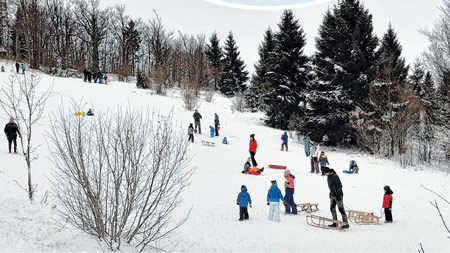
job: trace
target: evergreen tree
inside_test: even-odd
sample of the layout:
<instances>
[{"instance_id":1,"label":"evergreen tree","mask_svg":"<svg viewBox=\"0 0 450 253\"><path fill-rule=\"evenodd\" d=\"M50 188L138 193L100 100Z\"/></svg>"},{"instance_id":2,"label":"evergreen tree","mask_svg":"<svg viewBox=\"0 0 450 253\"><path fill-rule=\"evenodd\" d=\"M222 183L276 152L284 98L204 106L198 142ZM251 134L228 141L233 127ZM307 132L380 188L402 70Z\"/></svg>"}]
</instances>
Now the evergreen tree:
<instances>
[{"instance_id":1,"label":"evergreen tree","mask_svg":"<svg viewBox=\"0 0 450 253\"><path fill-rule=\"evenodd\" d=\"M275 47L272 53L269 53L269 60L270 72L265 77L269 86L267 92L263 98L266 105L267 125L282 129L287 129L290 120L293 115L300 115L299 105L304 98L303 95L306 89L308 81L309 67L308 65L309 59L304 53L304 46L306 45L305 34L301 26L291 10L287 10L282 13L281 21L278 25L279 31L275 33Z\"/></svg>"},{"instance_id":2,"label":"evergreen tree","mask_svg":"<svg viewBox=\"0 0 450 253\"><path fill-rule=\"evenodd\" d=\"M221 70L222 66L222 62L223 54L222 49L220 46L220 38L219 40L218 35L215 31L209 39L209 44L207 45L206 54L210 62L214 84L215 90L217 90L218 82L219 84Z\"/></svg>"},{"instance_id":3,"label":"evergreen tree","mask_svg":"<svg viewBox=\"0 0 450 253\"><path fill-rule=\"evenodd\" d=\"M272 31L269 27L264 34L264 39L258 49L259 57L258 62L254 65L255 69L255 73L253 74L251 79L250 84L245 94L247 103L247 106L251 108L253 112L262 107L262 94L269 92L269 85L266 77L268 72L271 71L269 58L270 54L274 51L275 45L274 36Z\"/></svg>"},{"instance_id":4,"label":"evergreen tree","mask_svg":"<svg viewBox=\"0 0 450 253\"><path fill-rule=\"evenodd\" d=\"M232 33L231 30L224 45L224 58L222 64L222 68L219 86L221 93L227 96L233 96L237 92L243 93L246 88L246 83L248 79L248 73L245 69L246 66L240 57L240 53L237 46Z\"/></svg>"},{"instance_id":5,"label":"evergreen tree","mask_svg":"<svg viewBox=\"0 0 450 253\"><path fill-rule=\"evenodd\" d=\"M316 40L317 51L314 57L316 68L317 79L309 88L311 92L307 100L306 113L300 131L315 140L327 140L327 144L332 144L357 141L349 123L351 112L358 106L363 106L367 98L370 85L375 75L375 67L377 39L373 32L372 16L363 6L359 0L342 0L337 3L332 10L328 10L319 29L319 34Z\"/></svg>"},{"instance_id":6,"label":"evergreen tree","mask_svg":"<svg viewBox=\"0 0 450 253\"><path fill-rule=\"evenodd\" d=\"M125 29L124 34L125 46L126 50L124 51L125 55L124 59L126 59L126 63L131 65L134 69L135 63L137 59L137 52L139 51L141 40L140 34L136 27L136 26L133 20L130 20Z\"/></svg>"},{"instance_id":7,"label":"evergreen tree","mask_svg":"<svg viewBox=\"0 0 450 253\"><path fill-rule=\"evenodd\" d=\"M415 94L416 95L420 97L424 95L424 90L423 83L425 75L425 72L423 67L419 59L416 59L413 66L412 73L409 78L409 81L413 87Z\"/></svg>"}]
</instances>

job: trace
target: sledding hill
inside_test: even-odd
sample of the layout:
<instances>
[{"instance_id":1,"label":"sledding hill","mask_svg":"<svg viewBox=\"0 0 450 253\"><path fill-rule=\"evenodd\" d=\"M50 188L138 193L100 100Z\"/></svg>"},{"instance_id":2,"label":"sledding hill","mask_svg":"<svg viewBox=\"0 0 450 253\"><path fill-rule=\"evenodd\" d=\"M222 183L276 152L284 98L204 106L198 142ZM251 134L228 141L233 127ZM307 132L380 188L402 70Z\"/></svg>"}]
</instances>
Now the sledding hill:
<instances>
[{"instance_id":1,"label":"sledding hill","mask_svg":"<svg viewBox=\"0 0 450 253\"><path fill-rule=\"evenodd\" d=\"M197 167L191 186L183 194L183 203L176 211L177 218L182 218L192 208L189 219L168 242L176 251L417 251L421 242L426 251L450 251L450 244L437 212L429 203L435 196L420 186L427 186L450 200L449 176L441 172L421 168L403 169L395 162L347 150L326 151L332 167L339 173L344 189L344 203L347 208L380 214L384 185L390 185L394 193L393 215L395 223L375 226L361 226L351 223L349 230L342 232L317 229L306 225L305 212L294 216L281 214L281 223L267 221L268 210L266 196L271 180L277 180L281 188L284 182L283 171L266 169L262 176L253 176L240 174L248 155L249 134L254 133L258 144L256 159L261 166L272 164L286 165L296 177L295 199L296 203L311 202L319 203L320 211L316 214L330 218L328 191L326 178L309 172L309 158L305 157L302 145L291 140L288 152L280 152L280 140L281 131L265 127L261 122L262 114L232 113L230 99L217 95L212 103L203 101L199 109L203 117L202 123L203 133L195 135L195 143L190 145L191 165ZM1 192L0 223L0 250L5 251L98 251L103 250L93 238L67 226L61 229L57 224L59 220L52 208L57 203L51 194L45 204L39 203L51 186L48 179L51 175L50 156L43 133L48 129L49 117L45 117L35 129L35 143L43 144L36 150L39 157L33 165L34 182L39 185L35 203L29 203L26 194L18 185L26 186L26 167L22 156L7 154L7 140L2 141L0 156L2 163L0 175ZM191 112L185 110L178 91L173 89L168 96L153 95L147 90L136 89L133 84L112 82L108 86L84 83L79 79L57 78L44 75L42 81L42 90L53 84L53 92L46 107L46 115L51 114L59 105L67 106L71 98L84 101L96 111L115 110L118 106L149 107L160 113L168 113L173 109L174 119L184 127L193 121ZM253 208L249 209L250 221L238 222L238 208L235 203L242 184L247 186L253 201ZM220 138L208 138L208 126L213 124L214 112L220 116L221 126ZM351 159L356 159L360 168L360 175L346 175L341 172ZM7 73L0 73L0 83L6 81L13 65L7 64ZM441 210L449 223L450 207L442 202ZM202 146L201 140L216 142L216 147ZM221 142L223 136L228 136L230 144L224 146Z\"/></svg>"}]
</instances>

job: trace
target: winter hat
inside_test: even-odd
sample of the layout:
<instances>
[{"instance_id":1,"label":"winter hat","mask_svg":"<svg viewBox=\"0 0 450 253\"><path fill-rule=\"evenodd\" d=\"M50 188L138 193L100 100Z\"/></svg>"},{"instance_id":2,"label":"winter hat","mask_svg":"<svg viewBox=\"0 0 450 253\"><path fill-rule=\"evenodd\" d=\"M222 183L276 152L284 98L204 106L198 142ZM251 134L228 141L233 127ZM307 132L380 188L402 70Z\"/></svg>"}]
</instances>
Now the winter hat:
<instances>
[{"instance_id":1,"label":"winter hat","mask_svg":"<svg viewBox=\"0 0 450 253\"><path fill-rule=\"evenodd\" d=\"M247 189L245 185L242 185L241 187L241 191L247 191Z\"/></svg>"},{"instance_id":2,"label":"winter hat","mask_svg":"<svg viewBox=\"0 0 450 253\"><path fill-rule=\"evenodd\" d=\"M276 186L277 185L277 181L276 180L272 180L271 182L272 186Z\"/></svg>"},{"instance_id":3,"label":"winter hat","mask_svg":"<svg viewBox=\"0 0 450 253\"><path fill-rule=\"evenodd\" d=\"M255 136L255 134L250 134L250 138L254 138Z\"/></svg>"},{"instance_id":4,"label":"winter hat","mask_svg":"<svg viewBox=\"0 0 450 253\"><path fill-rule=\"evenodd\" d=\"M290 170L285 170L284 175L291 175L291 174Z\"/></svg>"},{"instance_id":5,"label":"winter hat","mask_svg":"<svg viewBox=\"0 0 450 253\"><path fill-rule=\"evenodd\" d=\"M393 192L390 188L390 186L386 185L383 189L385 190L387 194L393 194Z\"/></svg>"},{"instance_id":6,"label":"winter hat","mask_svg":"<svg viewBox=\"0 0 450 253\"><path fill-rule=\"evenodd\" d=\"M350 161L350 165L352 165L356 163L354 162L356 161L352 160Z\"/></svg>"},{"instance_id":7,"label":"winter hat","mask_svg":"<svg viewBox=\"0 0 450 253\"><path fill-rule=\"evenodd\" d=\"M322 167L321 169L323 173L329 173L333 171L333 170L327 167Z\"/></svg>"},{"instance_id":8,"label":"winter hat","mask_svg":"<svg viewBox=\"0 0 450 253\"><path fill-rule=\"evenodd\" d=\"M248 157L247 162L249 162L250 164L251 159L252 158Z\"/></svg>"}]
</instances>

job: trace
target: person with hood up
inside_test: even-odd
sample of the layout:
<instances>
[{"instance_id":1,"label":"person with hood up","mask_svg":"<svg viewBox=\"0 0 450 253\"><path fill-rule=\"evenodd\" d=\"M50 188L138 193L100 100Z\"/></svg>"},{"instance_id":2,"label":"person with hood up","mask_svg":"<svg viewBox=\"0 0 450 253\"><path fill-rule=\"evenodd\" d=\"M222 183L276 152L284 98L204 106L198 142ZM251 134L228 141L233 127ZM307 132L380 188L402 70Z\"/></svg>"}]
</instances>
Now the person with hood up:
<instances>
[{"instance_id":1,"label":"person with hood up","mask_svg":"<svg viewBox=\"0 0 450 253\"><path fill-rule=\"evenodd\" d=\"M341 212L343 222L346 222L347 224L342 226L342 228L349 228L348 219L344 207L343 200L343 196L342 185L339 177L334 170L327 167L323 167L322 170L327 177L328 186L330 190L330 195L329 193L330 201L330 210L332 214L333 220L337 220L336 206L337 204L340 214ZM331 227L336 227L338 224L334 223L328 226Z\"/></svg>"},{"instance_id":2,"label":"person with hood up","mask_svg":"<svg viewBox=\"0 0 450 253\"><path fill-rule=\"evenodd\" d=\"M291 207L292 209L292 214L297 214L297 206L294 201L293 194L294 196L294 182L295 176L291 174L290 170L285 170L284 174L285 180L286 178L285 189L285 196L284 196L286 204L285 207L285 211L287 214L291 213Z\"/></svg>"},{"instance_id":3,"label":"person with hood up","mask_svg":"<svg viewBox=\"0 0 450 253\"><path fill-rule=\"evenodd\" d=\"M201 133L201 125L200 121L202 118L201 114L199 113L197 109L196 109L193 115L195 127L194 132L197 133L197 128L198 126L198 131L200 135Z\"/></svg>"},{"instance_id":4,"label":"person with hood up","mask_svg":"<svg viewBox=\"0 0 450 253\"><path fill-rule=\"evenodd\" d=\"M281 147L281 151L285 150L284 149L285 146L286 148L286 153L288 150L288 137L287 132L283 132L285 133L281 136L282 143Z\"/></svg>"},{"instance_id":5,"label":"person with hood up","mask_svg":"<svg viewBox=\"0 0 450 253\"><path fill-rule=\"evenodd\" d=\"M188 128L188 132L189 138L188 136L188 141L194 142L194 128L192 123L191 122Z\"/></svg>"},{"instance_id":6,"label":"person with hood up","mask_svg":"<svg viewBox=\"0 0 450 253\"><path fill-rule=\"evenodd\" d=\"M392 206L393 198L392 196L393 192L390 188L390 186L385 186L384 189L385 194L384 195L383 201L383 205L385 216L385 223L391 223L393 222L392 213Z\"/></svg>"},{"instance_id":7,"label":"person with hood up","mask_svg":"<svg viewBox=\"0 0 450 253\"><path fill-rule=\"evenodd\" d=\"M239 205L239 217L240 215L239 221L248 220L249 218L248 210L247 206L250 205L250 207L252 207L252 203L250 195L247 191L247 189L245 185L242 185L241 187L241 191L238 195L237 199L236 204Z\"/></svg>"},{"instance_id":8,"label":"person with hood up","mask_svg":"<svg viewBox=\"0 0 450 253\"><path fill-rule=\"evenodd\" d=\"M320 166L320 168L327 167L328 164L329 166L329 162L327 156L326 156L324 151L322 151L320 155L319 160L318 159ZM322 170L322 175L324 175L323 171Z\"/></svg>"},{"instance_id":9,"label":"person with hood up","mask_svg":"<svg viewBox=\"0 0 450 253\"><path fill-rule=\"evenodd\" d=\"M253 134L251 134L250 137L249 147L249 151L253 166L255 167L258 166L258 165L255 159L255 156L257 148L257 142L254 137L256 136Z\"/></svg>"},{"instance_id":10,"label":"person with hood up","mask_svg":"<svg viewBox=\"0 0 450 253\"><path fill-rule=\"evenodd\" d=\"M267 197L267 205L270 206L268 219L272 221L280 222L280 212L279 214L280 199L284 202L286 201L285 200L281 193L280 189L278 188L276 180L272 180L274 181L271 181L271 186L268 192Z\"/></svg>"}]
</instances>

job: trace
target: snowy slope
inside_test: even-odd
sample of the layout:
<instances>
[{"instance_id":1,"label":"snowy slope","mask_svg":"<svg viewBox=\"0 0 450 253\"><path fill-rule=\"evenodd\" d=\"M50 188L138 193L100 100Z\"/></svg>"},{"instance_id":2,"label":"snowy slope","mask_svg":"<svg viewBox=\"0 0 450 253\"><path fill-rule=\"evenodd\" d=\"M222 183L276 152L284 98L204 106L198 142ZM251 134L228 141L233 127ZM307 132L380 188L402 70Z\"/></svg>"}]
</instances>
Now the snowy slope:
<instances>
[{"instance_id":1,"label":"snowy slope","mask_svg":"<svg viewBox=\"0 0 450 253\"><path fill-rule=\"evenodd\" d=\"M190 145L191 165L198 167L191 186L184 192L182 205L175 213L180 220L192 208L192 212L189 219L166 244L172 245L176 251L416 251L421 243L426 251L450 251L450 240L446 238L445 231L436 211L429 203L435 196L419 186L424 185L450 199L449 176L439 171L420 168L403 169L395 162L347 150L330 151L326 150L332 167L337 170L344 187L344 203L349 208L379 214L383 195L383 185L390 185L394 193L393 215L394 223L389 225L369 226L350 225L350 229L344 232L323 230L307 226L304 213L294 216L281 214L281 223L269 222L267 216L266 196L271 180L276 179L281 187L284 181L281 171L267 169L262 176L248 176L240 173L248 154L248 135L254 133L258 142L257 161L263 166L270 164L285 164L296 177L296 189L294 197L297 203L308 202L320 203L318 215L330 217L327 182L325 177L309 173L309 160L304 154L302 145L291 140L289 153L279 151L281 131L264 127L260 120L263 114L232 113L230 100L217 95L212 103L203 102L199 110L203 117L202 125L204 133L195 136L195 143ZM56 224L60 222L51 207L57 202L50 196L46 205L39 202L51 186L48 180L51 170L51 163L48 159L49 153L43 134L47 128L49 117L45 117L35 131L35 142L43 145L38 148L39 159L33 164L33 180L38 186L36 202L32 204L27 201L26 194L17 184L26 185L26 168L22 156L8 154L6 138L0 146L0 159L2 163L0 170L0 183L3 187L0 193L0 251L98 251L102 250L95 239L73 229L68 225L62 229ZM149 91L135 88L133 84L111 82L109 86L83 83L81 79L69 79L43 76L42 89L53 84L53 93L46 108L46 116L62 104L67 105L71 97L85 100L95 111L114 110L119 106L150 107L162 113L168 113L173 107L174 117L185 128L192 120L192 113L184 110L177 90L165 97L154 95ZM246 185L254 203L253 208L249 210L250 221L238 222L238 207L234 204L242 184ZM213 113L220 115L222 132L220 138L209 139L207 128L213 123ZM341 171L347 168L350 159L354 159L359 163L361 175L344 175ZM450 223L450 207L441 201L441 209ZM199 140L209 140L217 143L215 148L202 146ZM230 145L221 145L222 136L229 137ZM9 73L0 73L0 84L7 79ZM7 65L8 72L12 69L12 65Z\"/></svg>"}]
</instances>

